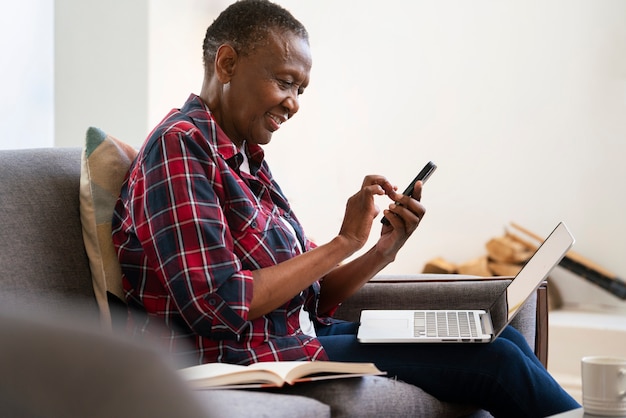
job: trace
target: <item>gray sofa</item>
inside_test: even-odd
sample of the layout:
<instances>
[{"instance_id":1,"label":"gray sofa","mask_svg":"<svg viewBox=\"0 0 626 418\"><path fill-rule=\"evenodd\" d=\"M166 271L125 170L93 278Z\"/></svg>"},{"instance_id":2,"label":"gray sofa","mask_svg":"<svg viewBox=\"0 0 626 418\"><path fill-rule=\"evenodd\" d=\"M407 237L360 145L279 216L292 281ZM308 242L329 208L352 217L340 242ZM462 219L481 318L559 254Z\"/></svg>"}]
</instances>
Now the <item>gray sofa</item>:
<instances>
[{"instance_id":1,"label":"gray sofa","mask_svg":"<svg viewBox=\"0 0 626 418\"><path fill-rule=\"evenodd\" d=\"M41 417L87 416L206 417L393 416L490 416L471 405L455 405L441 402L417 388L389 377L371 377L305 384L274 391L221 390L192 392L177 376L174 364L154 347L127 338L123 334L104 330L100 324L81 228L78 197L81 153L80 148L48 148L42 149L0 151L0 366L0 406L6 416ZM377 277L340 308L338 316L355 321L362 308L450 307L488 306L507 282L500 278L483 279L469 277L408 275ZM545 365L547 355L547 289L543 286L517 317L513 325L522 331Z\"/></svg>"}]
</instances>

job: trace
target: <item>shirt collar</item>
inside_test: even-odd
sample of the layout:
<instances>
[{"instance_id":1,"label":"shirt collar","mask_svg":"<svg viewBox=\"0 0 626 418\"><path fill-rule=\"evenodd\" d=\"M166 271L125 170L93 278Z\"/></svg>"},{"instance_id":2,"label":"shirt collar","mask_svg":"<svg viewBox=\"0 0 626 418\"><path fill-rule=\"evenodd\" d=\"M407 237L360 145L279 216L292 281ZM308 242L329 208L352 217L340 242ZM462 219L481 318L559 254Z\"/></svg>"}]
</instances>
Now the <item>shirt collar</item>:
<instances>
[{"instance_id":1,"label":"shirt collar","mask_svg":"<svg viewBox=\"0 0 626 418\"><path fill-rule=\"evenodd\" d=\"M238 169L243 161L243 158L235 145L217 123L211 111L199 96L192 93L184 106L182 110L190 116L193 120L195 125L201 129L208 140L214 142L213 145L216 146L218 152L227 162L233 169ZM259 170L264 160L264 151L258 144L248 144L246 141L246 145L251 173L254 174ZM211 135L209 130L215 129L215 133Z\"/></svg>"}]
</instances>

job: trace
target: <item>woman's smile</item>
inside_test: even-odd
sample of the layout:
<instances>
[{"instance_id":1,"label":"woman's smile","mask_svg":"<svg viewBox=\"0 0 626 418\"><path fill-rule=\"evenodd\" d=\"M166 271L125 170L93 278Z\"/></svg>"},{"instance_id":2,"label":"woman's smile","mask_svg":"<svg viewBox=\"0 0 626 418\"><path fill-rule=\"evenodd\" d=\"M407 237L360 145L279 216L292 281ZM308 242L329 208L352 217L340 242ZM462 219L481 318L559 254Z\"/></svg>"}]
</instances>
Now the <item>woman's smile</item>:
<instances>
[{"instance_id":1,"label":"woman's smile","mask_svg":"<svg viewBox=\"0 0 626 418\"><path fill-rule=\"evenodd\" d=\"M270 126L269 131L273 132L279 129L282 123L289 119L285 116L278 116L274 114L267 112L269 113L266 113Z\"/></svg>"}]
</instances>

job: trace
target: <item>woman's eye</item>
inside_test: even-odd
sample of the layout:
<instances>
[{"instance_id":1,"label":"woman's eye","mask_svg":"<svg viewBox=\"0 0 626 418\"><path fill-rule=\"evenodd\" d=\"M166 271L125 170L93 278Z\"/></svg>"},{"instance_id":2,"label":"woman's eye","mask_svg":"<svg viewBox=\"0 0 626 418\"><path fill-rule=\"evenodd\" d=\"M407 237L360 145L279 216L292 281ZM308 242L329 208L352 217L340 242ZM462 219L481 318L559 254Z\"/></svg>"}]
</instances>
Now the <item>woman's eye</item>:
<instances>
[{"instance_id":1,"label":"woman's eye","mask_svg":"<svg viewBox=\"0 0 626 418\"><path fill-rule=\"evenodd\" d=\"M304 93L304 89L299 86L293 81L286 80L282 79L278 79L278 82L282 89L289 90L289 89L293 89L294 87L298 87L297 94L300 95Z\"/></svg>"}]
</instances>

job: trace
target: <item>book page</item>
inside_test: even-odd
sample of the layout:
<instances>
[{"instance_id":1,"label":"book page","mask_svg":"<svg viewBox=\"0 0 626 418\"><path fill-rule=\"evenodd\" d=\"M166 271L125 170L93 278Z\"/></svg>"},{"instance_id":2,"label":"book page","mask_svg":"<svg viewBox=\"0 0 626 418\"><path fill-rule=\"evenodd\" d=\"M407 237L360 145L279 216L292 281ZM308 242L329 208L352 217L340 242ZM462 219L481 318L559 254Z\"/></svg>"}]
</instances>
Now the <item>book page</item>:
<instances>
[{"instance_id":1,"label":"book page","mask_svg":"<svg viewBox=\"0 0 626 418\"><path fill-rule=\"evenodd\" d=\"M250 369L248 366L236 365L224 363L209 363L200 365L188 367L179 371L184 380L188 381L193 387L211 387L231 385L239 385L244 383L251 384L249 387L260 387L264 384L270 384L274 386L282 386L282 378L270 371Z\"/></svg>"},{"instance_id":2,"label":"book page","mask_svg":"<svg viewBox=\"0 0 626 418\"><path fill-rule=\"evenodd\" d=\"M317 361L281 361L277 362L265 362L255 363L248 366L235 365L222 363L212 363L189 367L180 371L182 377L194 387L198 388L233 387L239 385L247 385L244 387L258 387L281 386L285 383L292 384L301 381L333 379L355 376L372 375L381 375L386 373L380 371L371 363L360 363Z\"/></svg>"},{"instance_id":3,"label":"book page","mask_svg":"<svg viewBox=\"0 0 626 418\"><path fill-rule=\"evenodd\" d=\"M314 380L331 379L333 374L337 374L334 378L347 377L351 375L380 374L385 374L370 363L334 362L330 361L283 361L281 362L263 362L250 365L248 368L253 369L261 369L275 372L278 375L287 383L292 384L298 381L311 380L314 379L305 379L308 375L325 374L324 376L317 376Z\"/></svg>"}]
</instances>

